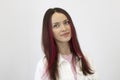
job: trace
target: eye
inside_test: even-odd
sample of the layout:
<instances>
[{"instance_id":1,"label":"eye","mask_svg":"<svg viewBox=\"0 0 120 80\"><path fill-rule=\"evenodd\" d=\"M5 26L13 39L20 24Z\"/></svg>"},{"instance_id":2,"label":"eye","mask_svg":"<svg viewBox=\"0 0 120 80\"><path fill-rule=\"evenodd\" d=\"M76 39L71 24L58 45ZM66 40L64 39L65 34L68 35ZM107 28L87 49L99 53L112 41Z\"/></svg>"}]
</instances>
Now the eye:
<instances>
[{"instance_id":1,"label":"eye","mask_svg":"<svg viewBox=\"0 0 120 80\"><path fill-rule=\"evenodd\" d=\"M68 19L67 21L66 19L63 24L66 25L70 24L69 23Z\"/></svg>"},{"instance_id":2,"label":"eye","mask_svg":"<svg viewBox=\"0 0 120 80\"><path fill-rule=\"evenodd\" d=\"M56 28L60 26L60 24L55 24L54 23L53 28Z\"/></svg>"}]
</instances>

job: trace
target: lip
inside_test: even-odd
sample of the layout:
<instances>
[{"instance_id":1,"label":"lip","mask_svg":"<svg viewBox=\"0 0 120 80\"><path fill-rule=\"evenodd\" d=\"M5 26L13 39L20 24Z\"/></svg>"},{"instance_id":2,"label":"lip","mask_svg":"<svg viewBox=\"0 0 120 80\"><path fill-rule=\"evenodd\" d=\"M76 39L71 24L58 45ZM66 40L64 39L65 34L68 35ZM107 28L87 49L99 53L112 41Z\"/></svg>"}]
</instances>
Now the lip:
<instances>
[{"instance_id":1,"label":"lip","mask_svg":"<svg viewBox=\"0 0 120 80\"><path fill-rule=\"evenodd\" d=\"M69 32L67 32L60 35L61 36L65 36L69 35Z\"/></svg>"}]
</instances>

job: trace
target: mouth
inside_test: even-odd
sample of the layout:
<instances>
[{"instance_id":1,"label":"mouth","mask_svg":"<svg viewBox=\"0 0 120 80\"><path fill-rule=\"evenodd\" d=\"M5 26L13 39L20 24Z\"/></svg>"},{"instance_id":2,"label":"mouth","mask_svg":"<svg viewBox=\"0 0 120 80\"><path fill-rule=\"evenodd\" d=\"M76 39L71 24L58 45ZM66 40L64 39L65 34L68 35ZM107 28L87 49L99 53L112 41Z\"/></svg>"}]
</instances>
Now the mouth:
<instances>
[{"instance_id":1,"label":"mouth","mask_svg":"<svg viewBox=\"0 0 120 80\"><path fill-rule=\"evenodd\" d=\"M61 36L67 36L71 33L67 32L60 35Z\"/></svg>"}]
</instances>

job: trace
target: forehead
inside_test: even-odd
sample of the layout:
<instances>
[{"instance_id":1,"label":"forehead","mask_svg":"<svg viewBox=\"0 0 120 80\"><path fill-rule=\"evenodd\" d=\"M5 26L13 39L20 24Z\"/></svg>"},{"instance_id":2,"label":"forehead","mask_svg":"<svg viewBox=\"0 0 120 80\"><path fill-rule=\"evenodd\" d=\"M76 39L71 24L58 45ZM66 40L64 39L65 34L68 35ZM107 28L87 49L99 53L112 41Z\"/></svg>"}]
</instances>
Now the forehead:
<instances>
[{"instance_id":1,"label":"forehead","mask_svg":"<svg viewBox=\"0 0 120 80\"><path fill-rule=\"evenodd\" d=\"M52 16L51 21L52 19L52 23L59 22L61 22L67 19L67 17L62 13L55 12Z\"/></svg>"}]
</instances>

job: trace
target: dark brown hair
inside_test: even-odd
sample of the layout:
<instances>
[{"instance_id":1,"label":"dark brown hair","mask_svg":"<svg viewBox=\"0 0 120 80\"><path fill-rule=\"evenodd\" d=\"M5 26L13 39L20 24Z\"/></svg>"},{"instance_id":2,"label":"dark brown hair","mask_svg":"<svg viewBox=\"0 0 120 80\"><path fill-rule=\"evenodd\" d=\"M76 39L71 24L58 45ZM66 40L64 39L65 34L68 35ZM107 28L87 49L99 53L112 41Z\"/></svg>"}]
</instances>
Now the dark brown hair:
<instances>
[{"instance_id":1,"label":"dark brown hair","mask_svg":"<svg viewBox=\"0 0 120 80\"><path fill-rule=\"evenodd\" d=\"M46 69L49 74L51 80L56 80L57 78L58 76L59 78L58 67L58 51L57 46L53 37L52 28L51 19L52 15L56 12L64 14L70 22L71 31L72 37L70 41L69 40L70 49L72 52L73 56L80 58L78 59L81 60L82 64L82 70L84 75L91 74L93 74L93 72L88 62L84 56L80 48L80 45L79 45L77 37L75 27L74 29L74 25L70 16L64 9L60 8L51 8L47 10L44 16L43 20L43 24L42 37L42 44L45 55L45 56L47 60L48 66L47 64L47 69Z\"/></svg>"}]
</instances>

